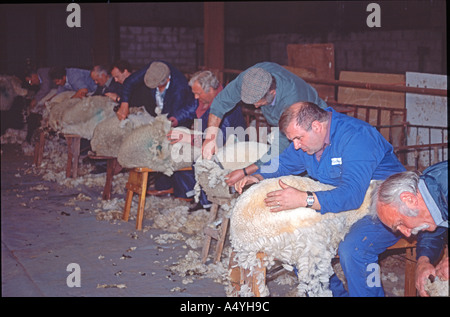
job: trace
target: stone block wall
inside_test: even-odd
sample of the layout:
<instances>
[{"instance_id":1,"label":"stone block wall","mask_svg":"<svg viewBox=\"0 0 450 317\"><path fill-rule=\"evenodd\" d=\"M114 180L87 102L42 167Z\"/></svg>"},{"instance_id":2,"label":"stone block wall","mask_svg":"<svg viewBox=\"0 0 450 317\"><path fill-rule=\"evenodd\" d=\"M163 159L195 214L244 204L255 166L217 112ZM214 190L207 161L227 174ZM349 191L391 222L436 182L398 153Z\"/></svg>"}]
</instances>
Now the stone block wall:
<instances>
[{"instance_id":1,"label":"stone block wall","mask_svg":"<svg viewBox=\"0 0 450 317\"><path fill-rule=\"evenodd\" d=\"M153 27L131 26L120 26L120 58L128 60L134 67L139 68L154 60L160 59L169 62L185 73L191 73L197 70L203 63L203 27ZM226 34L226 43L233 47L240 39L239 32L235 30L229 30ZM236 55L231 50L229 55Z\"/></svg>"},{"instance_id":2,"label":"stone block wall","mask_svg":"<svg viewBox=\"0 0 450 317\"><path fill-rule=\"evenodd\" d=\"M391 31L375 30L342 34L333 32L315 35L295 33L289 34L269 34L246 39L238 29L226 29L225 60L226 68L239 69L244 69L260 61L272 61L287 66L287 56L286 45L293 43L299 44L318 43L333 43L335 47L335 69L337 77L340 70L388 73L404 73L408 71L438 74L446 74L446 31L433 29L429 30L395 30ZM198 69L203 63L203 27L164 27L120 26L120 58L128 60L134 67L142 67L151 60L162 59L173 64L186 74Z\"/></svg>"},{"instance_id":3,"label":"stone block wall","mask_svg":"<svg viewBox=\"0 0 450 317\"><path fill-rule=\"evenodd\" d=\"M120 26L120 57L129 61L134 67L139 68L145 65L151 61L160 59L175 65L182 71L189 72L195 69L197 65L197 43L203 40L203 28L166 27Z\"/></svg>"}]
</instances>

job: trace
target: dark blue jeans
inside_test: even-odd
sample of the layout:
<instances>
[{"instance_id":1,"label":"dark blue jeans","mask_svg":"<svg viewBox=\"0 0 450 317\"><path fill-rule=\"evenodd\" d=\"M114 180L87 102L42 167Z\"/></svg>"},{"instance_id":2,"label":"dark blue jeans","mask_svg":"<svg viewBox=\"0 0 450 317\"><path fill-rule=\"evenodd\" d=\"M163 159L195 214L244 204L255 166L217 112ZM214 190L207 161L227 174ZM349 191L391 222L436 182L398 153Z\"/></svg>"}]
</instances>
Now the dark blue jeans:
<instances>
[{"instance_id":1,"label":"dark blue jeans","mask_svg":"<svg viewBox=\"0 0 450 317\"><path fill-rule=\"evenodd\" d=\"M351 227L349 232L339 246L338 252L341 265L347 281L348 289L348 294L344 289L341 281L334 274L330 279L330 288L335 296L370 297L384 297L384 292L381 283L381 278L378 263L378 256L388 248L397 242L400 238L400 234L395 234L381 223L378 219L374 219L370 216L366 216L358 221Z\"/></svg>"}]
</instances>

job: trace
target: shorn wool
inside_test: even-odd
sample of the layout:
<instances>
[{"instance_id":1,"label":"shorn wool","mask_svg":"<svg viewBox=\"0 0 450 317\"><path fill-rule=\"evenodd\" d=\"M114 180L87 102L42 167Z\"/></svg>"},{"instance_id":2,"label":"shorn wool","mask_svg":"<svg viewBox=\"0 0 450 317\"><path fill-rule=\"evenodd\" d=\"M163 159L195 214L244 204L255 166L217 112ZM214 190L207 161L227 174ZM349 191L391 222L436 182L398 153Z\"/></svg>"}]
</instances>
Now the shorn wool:
<instances>
[{"instance_id":1,"label":"shorn wool","mask_svg":"<svg viewBox=\"0 0 450 317\"><path fill-rule=\"evenodd\" d=\"M135 129L141 126L151 123L155 118L148 114L144 107L130 107L130 113L126 119L120 120L115 116L106 119L97 124L94 130L91 142L91 146L96 155L101 156L117 157L118 155L119 149L125 137Z\"/></svg>"},{"instance_id":2,"label":"shorn wool","mask_svg":"<svg viewBox=\"0 0 450 317\"><path fill-rule=\"evenodd\" d=\"M92 139L95 127L102 121L107 118L115 116L113 109L116 103L106 96L94 96L81 98L69 98L74 94L73 90L59 94L46 103L47 110L44 114L44 122L48 127L57 132L61 132L67 134L75 134L87 139Z\"/></svg>"},{"instance_id":3,"label":"shorn wool","mask_svg":"<svg viewBox=\"0 0 450 317\"><path fill-rule=\"evenodd\" d=\"M191 144L179 142L172 145L167 137L167 135L171 129L171 123L167 118L167 114L162 115L160 114L150 123L139 127L135 129L125 137L119 149L117 158L122 167L129 168L144 167L171 176L175 170L191 167L195 159L194 154L196 153L192 148Z\"/></svg>"}]
</instances>

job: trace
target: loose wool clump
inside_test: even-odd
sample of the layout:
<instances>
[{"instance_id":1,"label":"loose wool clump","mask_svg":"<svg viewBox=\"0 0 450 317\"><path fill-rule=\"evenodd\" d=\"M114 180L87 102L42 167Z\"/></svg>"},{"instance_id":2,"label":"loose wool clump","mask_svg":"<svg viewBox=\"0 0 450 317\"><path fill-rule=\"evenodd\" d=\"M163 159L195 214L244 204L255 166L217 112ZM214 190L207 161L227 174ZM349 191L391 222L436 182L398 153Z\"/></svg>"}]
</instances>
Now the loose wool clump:
<instances>
[{"instance_id":1,"label":"loose wool clump","mask_svg":"<svg viewBox=\"0 0 450 317\"><path fill-rule=\"evenodd\" d=\"M122 167L127 168L145 167L164 174L171 176L175 170L191 167L194 161L194 152L190 144L179 142L172 145L168 139L167 135L171 129L171 123L167 118L167 114L156 116L155 120L149 124L141 126L135 129L125 137L119 149L117 158Z\"/></svg>"},{"instance_id":2,"label":"loose wool clump","mask_svg":"<svg viewBox=\"0 0 450 317\"><path fill-rule=\"evenodd\" d=\"M237 199L231 214L230 225L230 238L233 249L236 253L235 261L243 268L252 271L260 264L256 256L258 252L265 252L264 265L269 269L274 263L275 258L288 265L297 267L298 273L298 280L297 295L302 296L332 296L329 286L329 278L334 272L330 261L335 257L339 243L343 240L351 225L369 212L371 186L367 192L364 201L359 209L337 213L327 213L323 215L310 208L298 208L274 213L265 205L264 200L269 192L281 189L278 183L280 179L285 183L300 190L320 191L331 190L333 186L322 184L306 177L291 176L264 180L252 186ZM261 296L269 296L269 291L264 283L260 282L258 285ZM243 291L250 288L241 288L240 296L254 295ZM262 275L259 280L263 280Z\"/></svg>"},{"instance_id":3,"label":"loose wool clump","mask_svg":"<svg viewBox=\"0 0 450 317\"><path fill-rule=\"evenodd\" d=\"M197 202L202 188L208 197L232 198L233 194L225 181L225 176L234 170L245 168L261 158L268 151L268 145L263 143L253 142L235 142L234 138L230 137L227 141L224 147L220 148L217 152L216 157L221 164L223 169L215 162L211 160L198 159L195 164L195 170L196 184L194 188L195 192L195 198Z\"/></svg>"},{"instance_id":4,"label":"loose wool clump","mask_svg":"<svg viewBox=\"0 0 450 317\"><path fill-rule=\"evenodd\" d=\"M130 113L126 119L120 120L115 116L106 119L97 124L94 130L91 142L91 148L96 155L101 156L117 157L118 155L119 149L126 135L138 127L151 123L155 119L145 109L144 107L130 107Z\"/></svg>"},{"instance_id":5,"label":"loose wool clump","mask_svg":"<svg viewBox=\"0 0 450 317\"><path fill-rule=\"evenodd\" d=\"M431 282L428 278L425 284L425 289L430 296L435 297L441 297L446 296L446 297L450 296L449 289L449 281L440 280L437 276L434 281L435 282Z\"/></svg>"},{"instance_id":6,"label":"loose wool clump","mask_svg":"<svg viewBox=\"0 0 450 317\"><path fill-rule=\"evenodd\" d=\"M75 92L69 91L57 95L46 104L48 114L44 116L45 122L52 130L68 134L75 134L80 136L89 140L92 138L96 125L105 119L115 116L114 107L117 103L105 96L94 96L86 97L81 99L77 98L70 98Z\"/></svg>"}]
</instances>

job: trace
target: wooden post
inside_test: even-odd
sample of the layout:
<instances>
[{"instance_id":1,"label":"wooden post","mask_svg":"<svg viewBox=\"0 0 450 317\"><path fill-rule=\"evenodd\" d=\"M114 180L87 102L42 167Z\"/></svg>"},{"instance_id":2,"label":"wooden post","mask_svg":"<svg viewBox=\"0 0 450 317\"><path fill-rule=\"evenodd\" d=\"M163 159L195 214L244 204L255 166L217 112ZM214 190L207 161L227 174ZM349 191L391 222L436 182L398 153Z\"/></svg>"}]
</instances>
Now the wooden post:
<instances>
[{"instance_id":1,"label":"wooden post","mask_svg":"<svg viewBox=\"0 0 450 317\"><path fill-rule=\"evenodd\" d=\"M220 77L223 77L224 61L224 41L225 37L224 22L224 2L204 2L204 64L206 68L219 70ZM223 78L218 78L220 82L223 82Z\"/></svg>"},{"instance_id":2,"label":"wooden post","mask_svg":"<svg viewBox=\"0 0 450 317\"><path fill-rule=\"evenodd\" d=\"M78 162L80 154L80 143L81 137L78 135L68 134L64 135L64 136L67 142L68 150L68 155L66 171L66 177L68 178L72 177L75 178L77 177L78 167Z\"/></svg>"}]
</instances>

